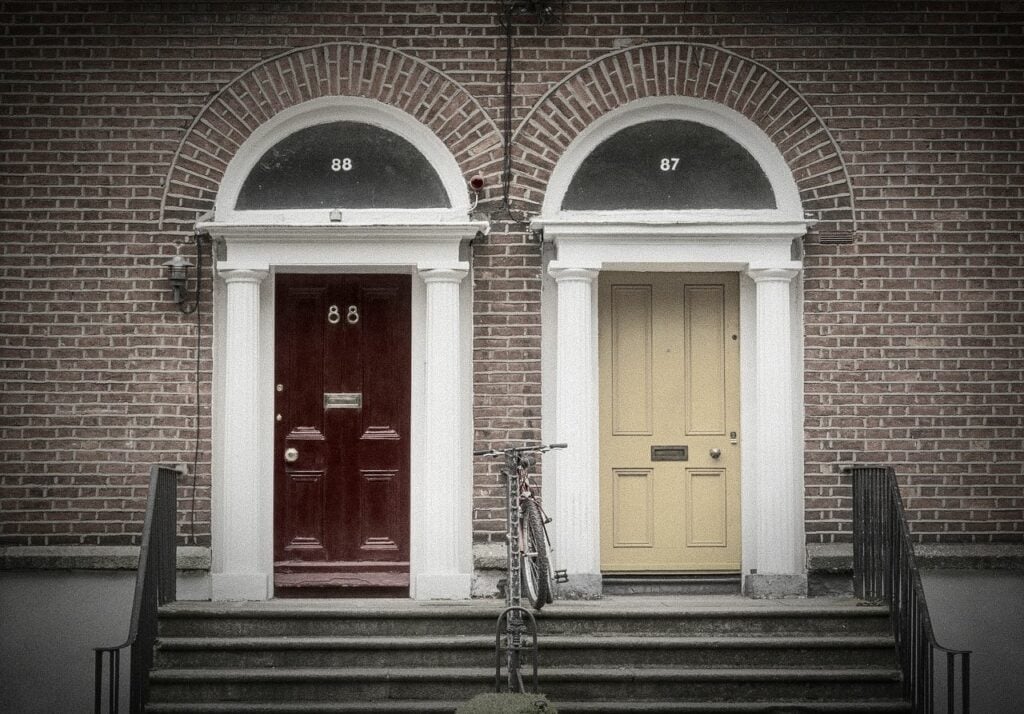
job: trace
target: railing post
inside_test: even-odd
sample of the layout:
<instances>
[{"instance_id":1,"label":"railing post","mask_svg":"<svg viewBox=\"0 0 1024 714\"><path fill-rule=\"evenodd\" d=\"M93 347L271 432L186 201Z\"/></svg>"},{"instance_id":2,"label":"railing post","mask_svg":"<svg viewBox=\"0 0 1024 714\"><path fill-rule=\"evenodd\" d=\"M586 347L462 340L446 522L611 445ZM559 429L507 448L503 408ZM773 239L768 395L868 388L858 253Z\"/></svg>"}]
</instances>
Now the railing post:
<instances>
[{"instance_id":1,"label":"railing post","mask_svg":"<svg viewBox=\"0 0 1024 714\"><path fill-rule=\"evenodd\" d=\"M103 697L103 656L106 652L110 657L107 687L108 711L114 714L120 709L120 651L131 646L129 662L129 711L133 714L141 714L145 702L149 670L152 665L159 606L176 600L176 530L178 469L168 466L154 465L151 469L146 513L143 527L129 632L124 643L116 647L96 648L94 708L97 714L101 712Z\"/></svg>"},{"instance_id":2,"label":"railing post","mask_svg":"<svg viewBox=\"0 0 1024 714\"><path fill-rule=\"evenodd\" d=\"M855 595L863 600L876 601L884 597L886 589L882 581L888 565L883 557L885 531L883 524L886 505L882 497L883 469L855 467L851 469L853 504L853 574Z\"/></svg>"},{"instance_id":3,"label":"railing post","mask_svg":"<svg viewBox=\"0 0 1024 714\"><path fill-rule=\"evenodd\" d=\"M969 652L942 647L936 640L914 554L913 544L902 503L902 498L893 469L874 467L855 467L851 469L853 502L854 582L855 594L861 599L885 603L889 608L898 658L903 672L904 692L916 714L931 714L936 706L936 653L947 653L947 710L951 714L956 711L956 686L955 657L961 657L961 690L960 705L962 714L970 714Z\"/></svg>"}]
</instances>

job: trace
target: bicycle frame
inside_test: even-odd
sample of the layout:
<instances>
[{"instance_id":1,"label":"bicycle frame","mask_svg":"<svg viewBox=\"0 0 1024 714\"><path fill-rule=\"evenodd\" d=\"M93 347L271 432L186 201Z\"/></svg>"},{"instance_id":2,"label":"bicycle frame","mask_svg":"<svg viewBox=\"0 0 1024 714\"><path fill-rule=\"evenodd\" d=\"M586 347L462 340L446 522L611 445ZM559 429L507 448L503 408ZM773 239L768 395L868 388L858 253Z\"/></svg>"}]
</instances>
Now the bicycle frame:
<instances>
[{"instance_id":1,"label":"bicycle frame","mask_svg":"<svg viewBox=\"0 0 1024 714\"><path fill-rule=\"evenodd\" d=\"M565 444L542 445L493 450L474 451L477 456L502 456L506 460L501 472L506 484L506 502L507 576L505 592L506 608L499 619L499 633L496 647L500 652L500 632L504 623L508 692L524 692L524 685L520 670L520 653L524 648L523 636L532 630L533 646L524 649L533 649L534 662L534 689L536 689L536 630L532 615L521 607L522 591L522 566L527 554L525 550L526 539L522 515L524 501L531 501L537 506L542 518L542 525L550 521L544 512L539 499L534 494L534 488L528 473L533 464L529 453L542 453L553 449L564 448ZM550 544L545 525L543 538ZM499 686L500 676L496 671L496 690ZM523 612L530 616L524 619Z\"/></svg>"}]
</instances>

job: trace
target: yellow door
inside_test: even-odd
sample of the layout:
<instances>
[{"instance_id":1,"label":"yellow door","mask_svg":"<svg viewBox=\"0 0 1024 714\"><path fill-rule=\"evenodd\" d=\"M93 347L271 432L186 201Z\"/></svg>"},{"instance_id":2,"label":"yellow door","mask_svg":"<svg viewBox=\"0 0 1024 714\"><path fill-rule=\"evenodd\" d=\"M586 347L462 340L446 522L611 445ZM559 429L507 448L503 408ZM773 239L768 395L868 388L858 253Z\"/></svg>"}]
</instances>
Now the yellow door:
<instances>
[{"instance_id":1,"label":"yellow door","mask_svg":"<svg viewBox=\"0 0 1024 714\"><path fill-rule=\"evenodd\" d=\"M601 543L602 570L609 572L687 572L738 571L740 567L740 539L738 278L733 273L601 273L599 300Z\"/></svg>"}]
</instances>

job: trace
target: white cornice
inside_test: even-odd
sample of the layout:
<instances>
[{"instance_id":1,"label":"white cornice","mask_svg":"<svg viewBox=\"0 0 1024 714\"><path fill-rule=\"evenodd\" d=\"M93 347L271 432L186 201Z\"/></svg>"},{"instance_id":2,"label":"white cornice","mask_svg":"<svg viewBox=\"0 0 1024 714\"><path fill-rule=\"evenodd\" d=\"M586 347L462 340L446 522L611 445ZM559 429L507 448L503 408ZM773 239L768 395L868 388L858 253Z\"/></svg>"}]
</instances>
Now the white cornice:
<instances>
[{"instance_id":1,"label":"white cornice","mask_svg":"<svg viewBox=\"0 0 1024 714\"><path fill-rule=\"evenodd\" d=\"M460 241L488 231L490 225L485 221L466 221L458 223L452 222L439 223L431 222L394 224L372 223L337 223L310 225L255 224L206 222L197 224L196 230L207 232L214 238L232 242L269 242L298 239L311 242L331 242L364 241L368 239L419 242L445 240Z\"/></svg>"},{"instance_id":2,"label":"white cornice","mask_svg":"<svg viewBox=\"0 0 1024 714\"><path fill-rule=\"evenodd\" d=\"M669 242L690 239L721 240L733 240L744 237L765 241L790 241L806 234L810 222L803 220L765 220L761 218L724 217L720 219L710 218L688 222L682 222L654 217L621 220L595 221L590 217L570 218L534 219L530 226L543 229L545 241L558 241L563 239L599 242L616 241Z\"/></svg>"},{"instance_id":3,"label":"white cornice","mask_svg":"<svg viewBox=\"0 0 1024 714\"><path fill-rule=\"evenodd\" d=\"M207 233L222 246L218 253L217 270L268 270L272 268L306 269L335 269L341 267L415 267L421 270L439 268L457 269L463 265L460 255L463 243L488 230L488 223L481 221L467 221L460 223L384 224L339 224L290 226L208 222L198 224L196 228Z\"/></svg>"}]
</instances>

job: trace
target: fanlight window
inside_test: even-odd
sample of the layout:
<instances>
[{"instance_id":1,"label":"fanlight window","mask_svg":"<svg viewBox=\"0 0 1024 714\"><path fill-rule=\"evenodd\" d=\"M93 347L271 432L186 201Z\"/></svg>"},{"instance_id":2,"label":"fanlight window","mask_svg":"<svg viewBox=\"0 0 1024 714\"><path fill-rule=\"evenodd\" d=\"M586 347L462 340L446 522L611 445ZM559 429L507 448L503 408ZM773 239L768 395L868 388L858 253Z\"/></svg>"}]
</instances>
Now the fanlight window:
<instances>
[{"instance_id":1,"label":"fanlight window","mask_svg":"<svg viewBox=\"0 0 1024 714\"><path fill-rule=\"evenodd\" d=\"M776 209L776 200L770 182L758 162L745 148L721 131L700 123L684 120L655 120L633 125L619 131L597 146L583 161L571 180L562 203L562 210L680 210L703 209Z\"/></svg>"},{"instance_id":2,"label":"fanlight window","mask_svg":"<svg viewBox=\"0 0 1024 714\"><path fill-rule=\"evenodd\" d=\"M262 156L249 173L237 198L235 210L310 209L334 209L450 208L450 202L439 175L420 151L406 139L381 127L355 121L336 121L302 128L276 144Z\"/></svg>"}]
</instances>

